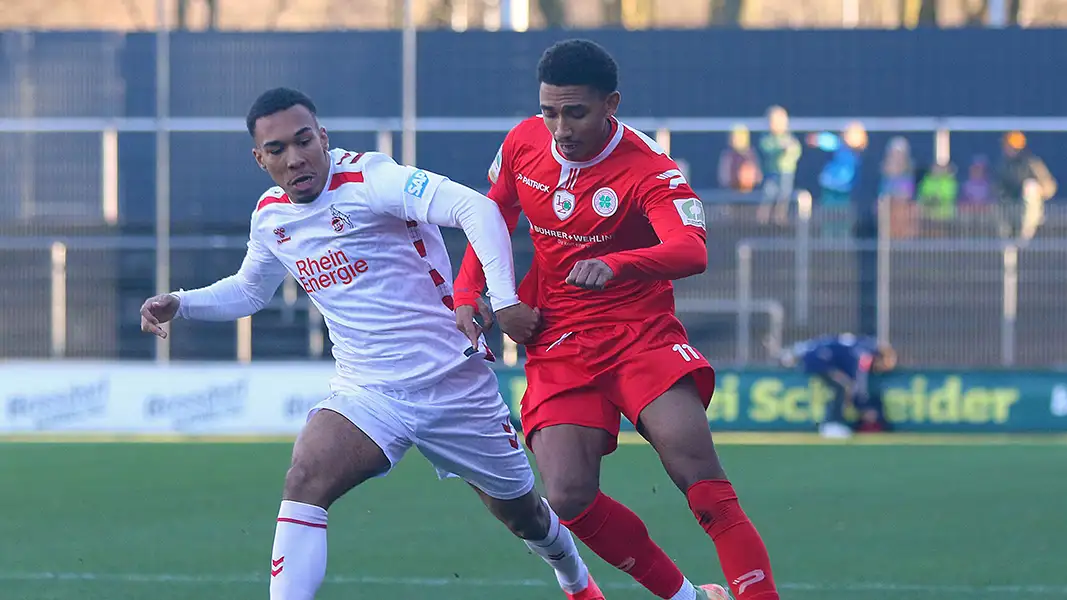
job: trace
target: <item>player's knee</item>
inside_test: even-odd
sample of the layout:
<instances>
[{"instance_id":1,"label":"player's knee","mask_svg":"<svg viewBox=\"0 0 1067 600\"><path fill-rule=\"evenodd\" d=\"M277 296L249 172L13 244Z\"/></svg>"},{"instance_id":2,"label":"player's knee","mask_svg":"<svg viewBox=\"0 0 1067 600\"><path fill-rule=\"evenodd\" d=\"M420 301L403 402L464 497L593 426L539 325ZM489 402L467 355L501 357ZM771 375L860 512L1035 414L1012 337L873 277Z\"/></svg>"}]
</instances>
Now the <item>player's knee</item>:
<instances>
[{"instance_id":1,"label":"player's knee","mask_svg":"<svg viewBox=\"0 0 1067 600\"><path fill-rule=\"evenodd\" d=\"M566 521L575 519L588 509L595 500L599 491L599 484L595 480L587 482L570 480L555 486L549 485L547 491L547 497L550 504L561 520Z\"/></svg>"},{"instance_id":2,"label":"player's knee","mask_svg":"<svg viewBox=\"0 0 1067 600\"><path fill-rule=\"evenodd\" d=\"M498 514L498 518L516 536L525 540L541 540L548 536L551 525L551 519L547 507L541 502L540 497L536 497L534 502L528 503L519 510L509 511L503 514Z\"/></svg>"},{"instance_id":3,"label":"player's knee","mask_svg":"<svg viewBox=\"0 0 1067 600\"><path fill-rule=\"evenodd\" d=\"M336 500L333 490L335 486L329 475L324 469L318 468L304 460L297 458L293 462L286 474L283 494L285 499L327 508Z\"/></svg>"},{"instance_id":4,"label":"player's knee","mask_svg":"<svg viewBox=\"0 0 1067 600\"><path fill-rule=\"evenodd\" d=\"M661 459L670 477L677 487L684 492L695 483L706 480L723 480L728 478L713 448L709 449L703 449L696 447L683 446L673 447L660 453Z\"/></svg>"}]
</instances>

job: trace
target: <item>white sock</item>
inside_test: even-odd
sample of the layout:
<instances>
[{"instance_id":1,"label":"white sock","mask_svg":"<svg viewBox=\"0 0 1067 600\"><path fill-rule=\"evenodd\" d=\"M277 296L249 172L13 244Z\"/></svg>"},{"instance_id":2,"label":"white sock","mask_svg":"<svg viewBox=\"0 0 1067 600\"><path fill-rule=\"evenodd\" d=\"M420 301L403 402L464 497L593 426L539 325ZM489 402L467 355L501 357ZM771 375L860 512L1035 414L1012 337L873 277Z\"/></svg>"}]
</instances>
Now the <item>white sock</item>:
<instances>
[{"instance_id":1,"label":"white sock","mask_svg":"<svg viewBox=\"0 0 1067 600\"><path fill-rule=\"evenodd\" d=\"M684 578L682 585L677 593L672 596L670 600L698 600L697 591L694 585L686 578Z\"/></svg>"},{"instance_id":2,"label":"white sock","mask_svg":"<svg viewBox=\"0 0 1067 600\"><path fill-rule=\"evenodd\" d=\"M549 513L551 520L548 534L545 539L538 541L525 540L527 546L534 552L540 556L554 569L558 581L564 592L571 593L577 593L587 588L589 579L589 573L587 567L579 554L572 536L568 529L561 525L559 518L548 505L547 501L543 501Z\"/></svg>"},{"instance_id":3,"label":"white sock","mask_svg":"<svg viewBox=\"0 0 1067 600\"><path fill-rule=\"evenodd\" d=\"M325 576L327 561L327 511L320 507L292 501L282 501L278 517L271 561L270 600L313 600Z\"/></svg>"}]
</instances>

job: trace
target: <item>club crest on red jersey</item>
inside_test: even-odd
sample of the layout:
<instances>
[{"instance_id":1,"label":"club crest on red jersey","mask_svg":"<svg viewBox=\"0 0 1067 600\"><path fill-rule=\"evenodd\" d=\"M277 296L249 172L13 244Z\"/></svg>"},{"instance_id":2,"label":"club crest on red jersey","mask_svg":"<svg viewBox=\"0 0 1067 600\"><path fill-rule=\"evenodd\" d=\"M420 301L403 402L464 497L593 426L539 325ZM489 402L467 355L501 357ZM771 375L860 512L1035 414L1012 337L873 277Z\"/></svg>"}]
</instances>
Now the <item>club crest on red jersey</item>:
<instances>
[{"instance_id":1,"label":"club crest on red jersey","mask_svg":"<svg viewBox=\"0 0 1067 600\"><path fill-rule=\"evenodd\" d=\"M566 220L572 214L575 207L575 196L570 192L564 189L560 189L555 192L553 200L553 208L555 213L560 220Z\"/></svg>"},{"instance_id":2,"label":"club crest on red jersey","mask_svg":"<svg viewBox=\"0 0 1067 600\"><path fill-rule=\"evenodd\" d=\"M605 187L597 190L594 194L592 200L593 209L599 215L606 218L615 214L618 208L619 200L615 191L609 187Z\"/></svg>"}]
</instances>

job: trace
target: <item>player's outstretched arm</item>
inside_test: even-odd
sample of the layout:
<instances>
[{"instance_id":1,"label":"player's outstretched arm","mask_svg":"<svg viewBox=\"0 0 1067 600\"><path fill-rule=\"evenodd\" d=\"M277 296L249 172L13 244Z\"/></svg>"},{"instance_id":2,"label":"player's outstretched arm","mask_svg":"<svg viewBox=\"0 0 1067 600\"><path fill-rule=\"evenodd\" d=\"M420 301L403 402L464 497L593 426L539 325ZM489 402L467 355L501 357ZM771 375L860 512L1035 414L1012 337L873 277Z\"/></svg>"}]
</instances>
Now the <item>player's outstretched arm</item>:
<instances>
[{"instance_id":1,"label":"player's outstretched arm","mask_svg":"<svg viewBox=\"0 0 1067 600\"><path fill-rule=\"evenodd\" d=\"M467 235L474 258L488 283L491 308L502 330L518 343L524 343L533 337L541 325L539 312L520 302L515 291L514 282L514 266L510 235L514 227L509 225L494 202L471 189L447 180L441 186L430 205L428 215L430 222L461 227ZM476 327L461 327L477 349L477 338L480 332ZM474 325L472 313L470 325ZM495 290L505 290L501 294Z\"/></svg>"},{"instance_id":2,"label":"player's outstretched arm","mask_svg":"<svg viewBox=\"0 0 1067 600\"><path fill-rule=\"evenodd\" d=\"M487 177L491 185L487 197L495 203L507 224L509 234L513 233L517 226L521 213L521 209L508 158L509 153L504 150L510 146L511 133L500 147L491 166L488 170ZM468 245L455 281L454 290L454 298L457 311L457 321L466 320L467 316L463 314L463 307L468 307L467 313L472 322L475 309L482 312L478 302L485 290L486 283L483 267L473 247ZM486 320L486 327L491 326L491 322Z\"/></svg>"},{"instance_id":3,"label":"player's outstretched arm","mask_svg":"<svg viewBox=\"0 0 1067 600\"><path fill-rule=\"evenodd\" d=\"M476 255L483 265L492 308L502 329L511 335L524 339L532 335L539 323L539 315L532 309L519 302L515 289L514 267L509 229L502 214L493 202L472 189L449 180L438 174L382 160L364 168L366 180L372 187L372 208L379 214L393 216L401 219L463 229ZM472 342L477 343L476 334Z\"/></svg>"},{"instance_id":4,"label":"player's outstretched arm","mask_svg":"<svg viewBox=\"0 0 1067 600\"><path fill-rule=\"evenodd\" d=\"M176 318L212 321L229 321L251 315L262 309L271 299L286 275L286 269L269 251L253 239L238 272L203 288L155 296L146 300L141 309L142 330L165 338L167 334L162 325Z\"/></svg>"},{"instance_id":5,"label":"player's outstretched arm","mask_svg":"<svg viewBox=\"0 0 1067 600\"><path fill-rule=\"evenodd\" d=\"M443 181L428 207L427 221L433 224L462 228L476 257L481 265L488 288L492 308L495 312L519 302L515 289L514 264L509 230L501 213L493 202L472 189L451 181Z\"/></svg>"}]
</instances>

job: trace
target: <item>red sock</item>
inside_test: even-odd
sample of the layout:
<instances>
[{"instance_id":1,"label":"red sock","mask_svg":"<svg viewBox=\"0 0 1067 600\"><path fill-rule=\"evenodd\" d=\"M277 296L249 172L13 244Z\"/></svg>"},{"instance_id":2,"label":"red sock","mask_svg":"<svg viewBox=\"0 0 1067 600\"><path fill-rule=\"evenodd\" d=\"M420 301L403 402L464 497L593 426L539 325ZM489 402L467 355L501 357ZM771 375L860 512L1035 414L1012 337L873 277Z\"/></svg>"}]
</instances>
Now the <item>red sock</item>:
<instances>
[{"instance_id":1,"label":"red sock","mask_svg":"<svg viewBox=\"0 0 1067 600\"><path fill-rule=\"evenodd\" d=\"M760 535L740 506L732 484L725 480L704 480L693 485L686 493L691 510L715 544L722 569L732 592L738 600L779 600L773 580L769 556Z\"/></svg>"},{"instance_id":2,"label":"red sock","mask_svg":"<svg viewBox=\"0 0 1067 600\"><path fill-rule=\"evenodd\" d=\"M560 521L603 560L629 574L639 583L655 595L665 599L672 598L680 589L685 578L676 565L650 537L646 527L639 517L623 505L599 492L592 504L574 520Z\"/></svg>"}]
</instances>

